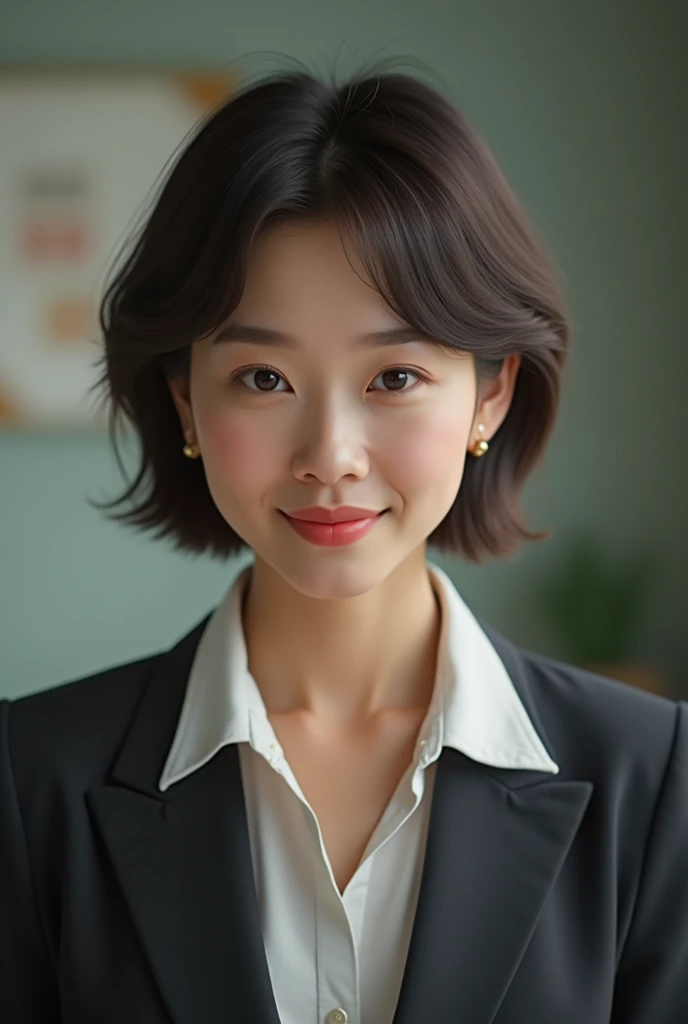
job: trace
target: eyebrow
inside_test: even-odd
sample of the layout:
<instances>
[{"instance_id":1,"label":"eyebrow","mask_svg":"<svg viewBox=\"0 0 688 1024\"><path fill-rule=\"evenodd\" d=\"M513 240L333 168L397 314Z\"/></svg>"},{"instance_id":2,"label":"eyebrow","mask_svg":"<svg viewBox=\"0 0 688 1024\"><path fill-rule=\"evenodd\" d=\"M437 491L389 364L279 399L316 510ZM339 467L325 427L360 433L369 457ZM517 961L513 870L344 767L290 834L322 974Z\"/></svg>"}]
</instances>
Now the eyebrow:
<instances>
[{"instance_id":1,"label":"eyebrow","mask_svg":"<svg viewBox=\"0 0 688 1024\"><path fill-rule=\"evenodd\" d=\"M213 337L212 346L235 342L244 342L289 348L298 348L298 342L293 336L276 330L259 326L234 322L223 327ZM429 338L412 327L400 325L362 335L357 340L357 347L377 347L418 342L430 342Z\"/></svg>"}]
</instances>

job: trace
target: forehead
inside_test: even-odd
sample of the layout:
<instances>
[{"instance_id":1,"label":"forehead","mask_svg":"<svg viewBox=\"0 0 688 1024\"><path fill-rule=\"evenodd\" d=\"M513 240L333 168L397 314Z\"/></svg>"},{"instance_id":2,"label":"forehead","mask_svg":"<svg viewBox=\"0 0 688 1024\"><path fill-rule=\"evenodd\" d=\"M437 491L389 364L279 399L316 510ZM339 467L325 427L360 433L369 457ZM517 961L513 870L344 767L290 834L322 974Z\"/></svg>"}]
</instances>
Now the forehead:
<instances>
[{"instance_id":1,"label":"forehead","mask_svg":"<svg viewBox=\"0 0 688 1024\"><path fill-rule=\"evenodd\" d=\"M431 350L439 356L441 346L399 318L370 281L357 255L353 242L335 221L288 221L274 226L257 239L250 253L245 287L240 301L224 323L214 332L209 341L215 360L223 353L241 352L242 358L248 345L271 350L304 351L309 354L342 352L344 357L357 352L403 345L410 356L414 350L427 356Z\"/></svg>"},{"instance_id":2,"label":"forehead","mask_svg":"<svg viewBox=\"0 0 688 1024\"><path fill-rule=\"evenodd\" d=\"M286 316L307 308L330 310L331 316L345 315L352 303L363 314L389 312L385 301L370 281L351 241L335 221L320 222L287 222L272 227L256 240L249 253L245 289L235 313L240 320L246 312L262 311L268 303Z\"/></svg>"}]
</instances>

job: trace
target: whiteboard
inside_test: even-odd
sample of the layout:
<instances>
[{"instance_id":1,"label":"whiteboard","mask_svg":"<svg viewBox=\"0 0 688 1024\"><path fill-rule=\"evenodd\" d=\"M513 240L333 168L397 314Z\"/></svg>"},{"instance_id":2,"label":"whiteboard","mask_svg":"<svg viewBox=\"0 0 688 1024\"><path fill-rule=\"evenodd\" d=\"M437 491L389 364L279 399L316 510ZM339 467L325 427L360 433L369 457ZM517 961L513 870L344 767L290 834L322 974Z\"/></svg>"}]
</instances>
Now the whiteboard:
<instances>
[{"instance_id":1,"label":"whiteboard","mask_svg":"<svg viewBox=\"0 0 688 1024\"><path fill-rule=\"evenodd\" d=\"M130 71L0 72L0 429L104 429L106 417L97 409L101 397L88 392L99 374L102 351L97 311L106 277L121 246L145 213L184 141L206 113L230 95L234 84L226 73L188 73Z\"/></svg>"}]
</instances>

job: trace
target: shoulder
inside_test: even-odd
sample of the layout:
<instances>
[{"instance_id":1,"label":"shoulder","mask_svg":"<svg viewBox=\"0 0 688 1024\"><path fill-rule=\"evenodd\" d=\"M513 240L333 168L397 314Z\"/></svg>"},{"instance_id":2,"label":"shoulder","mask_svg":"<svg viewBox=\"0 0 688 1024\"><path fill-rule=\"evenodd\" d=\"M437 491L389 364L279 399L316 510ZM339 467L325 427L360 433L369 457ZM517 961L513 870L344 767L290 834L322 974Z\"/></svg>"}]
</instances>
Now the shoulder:
<instances>
[{"instance_id":1,"label":"shoulder","mask_svg":"<svg viewBox=\"0 0 688 1024\"><path fill-rule=\"evenodd\" d=\"M156 652L142 658L119 663L81 677L62 681L48 688L6 701L11 707L12 719L18 722L31 720L37 728L42 724L47 727L66 724L76 715L87 718L96 715L107 718L112 714L116 716L136 701L148 675L162 652Z\"/></svg>"},{"instance_id":2,"label":"shoulder","mask_svg":"<svg viewBox=\"0 0 688 1024\"><path fill-rule=\"evenodd\" d=\"M659 784L681 725L688 712L688 703L644 691L629 684L531 650L505 637L489 623L480 618L479 622L503 663L523 706L551 756L559 766L561 779L586 779L624 788L638 781L647 789Z\"/></svg>"},{"instance_id":3,"label":"shoulder","mask_svg":"<svg viewBox=\"0 0 688 1024\"><path fill-rule=\"evenodd\" d=\"M579 724L586 729L616 732L620 736L634 736L652 746L659 741L660 746L673 729L679 701L664 696L647 692L629 684L523 648L518 648L524 671L524 680L530 692L544 711L565 711L569 724Z\"/></svg>"},{"instance_id":4,"label":"shoulder","mask_svg":"<svg viewBox=\"0 0 688 1024\"><path fill-rule=\"evenodd\" d=\"M644 691L625 683L519 647L515 650L520 668L514 681L525 706L537 729L546 737L552 756L560 766L562 777L592 779L614 789L647 794L657 791L676 745L677 736L682 720L685 727L688 704Z\"/></svg>"},{"instance_id":5,"label":"shoulder","mask_svg":"<svg viewBox=\"0 0 688 1024\"><path fill-rule=\"evenodd\" d=\"M151 684L157 679L160 684L156 697L163 702L159 713L176 713L176 705L185 685L189 667L201 635L209 619L207 614L169 648L157 651L145 657L116 664L90 675L62 682L50 688L17 699L0 701L0 746L4 751L18 784L25 782L27 786L57 784L66 792L78 793L106 779Z\"/></svg>"},{"instance_id":6,"label":"shoulder","mask_svg":"<svg viewBox=\"0 0 688 1024\"><path fill-rule=\"evenodd\" d=\"M575 753L588 754L625 751L652 756L666 750L671 741L685 702L645 691L619 680L602 675L529 649L504 636L489 623L479 617L479 623L499 656L522 702L536 727L543 730L558 754L575 758Z\"/></svg>"},{"instance_id":7,"label":"shoulder","mask_svg":"<svg viewBox=\"0 0 688 1024\"><path fill-rule=\"evenodd\" d=\"M133 718L154 667L163 652L157 652L146 657L117 664L87 676L64 681L49 688L20 698L0 701L1 743L5 745L18 782L30 776L54 777L58 774L72 778L75 783L81 778L90 780L106 772Z\"/></svg>"}]
</instances>

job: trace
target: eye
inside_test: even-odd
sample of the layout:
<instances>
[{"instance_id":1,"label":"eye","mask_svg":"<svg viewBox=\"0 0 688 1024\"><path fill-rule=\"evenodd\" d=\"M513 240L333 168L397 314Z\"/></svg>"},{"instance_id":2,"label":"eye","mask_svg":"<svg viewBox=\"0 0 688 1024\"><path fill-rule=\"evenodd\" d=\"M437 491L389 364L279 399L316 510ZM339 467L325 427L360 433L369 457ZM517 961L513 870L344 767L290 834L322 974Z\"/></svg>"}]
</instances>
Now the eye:
<instances>
[{"instance_id":1,"label":"eye","mask_svg":"<svg viewBox=\"0 0 688 1024\"><path fill-rule=\"evenodd\" d=\"M229 383L233 385L236 384L247 388L251 391L267 393L275 393L275 387L261 388L263 387L253 388L244 382L244 378L250 375L260 375L260 379L264 382L267 377L285 379L269 366L260 365L249 368L235 375Z\"/></svg>"},{"instance_id":2,"label":"eye","mask_svg":"<svg viewBox=\"0 0 688 1024\"><path fill-rule=\"evenodd\" d=\"M271 367L264 365L257 365L237 373L231 380L229 384L242 386L255 393L284 393L273 386L263 387L259 384L270 383L269 378L285 381L283 377ZM413 377L419 382L426 382L426 378L409 368L400 366L387 369L382 371L376 376L375 380L381 377L385 378L394 385L391 389L383 389L387 394L406 393L417 389L409 387L404 387L409 377ZM252 388L243 378L250 378L253 374L260 386Z\"/></svg>"},{"instance_id":3,"label":"eye","mask_svg":"<svg viewBox=\"0 0 688 1024\"><path fill-rule=\"evenodd\" d=\"M395 367L382 371L375 379L379 377L397 378L395 385L389 393L407 392L416 389L402 386L407 382L408 377L415 377L418 382L423 382L424 378L419 374L409 368L403 367ZM402 381L397 380L401 375Z\"/></svg>"}]
</instances>

